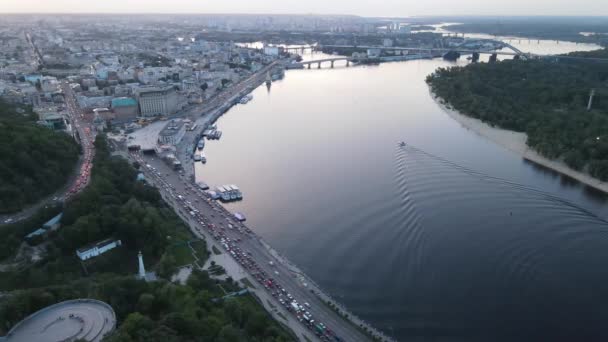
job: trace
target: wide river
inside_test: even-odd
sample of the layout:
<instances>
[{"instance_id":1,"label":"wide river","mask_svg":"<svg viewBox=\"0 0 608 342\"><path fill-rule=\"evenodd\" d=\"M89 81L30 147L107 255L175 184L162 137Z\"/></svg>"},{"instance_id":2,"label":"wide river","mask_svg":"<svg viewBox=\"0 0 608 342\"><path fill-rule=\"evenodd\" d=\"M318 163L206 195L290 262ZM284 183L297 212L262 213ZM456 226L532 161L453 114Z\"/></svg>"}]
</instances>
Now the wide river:
<instances>
[{"instance_id":1,"label":"wide river","mask_svg":"<svg viewBox=\"0 0 608 342\"><path fill-rule=\"evenodd\" d=\"M424 79L438 67L467 64L466 59L453 63L438 59L383 64L378 66L288 71L284 80L254 90L252 102L234 107L216 123L223 134L221 141L209 141L204 149L209 163L197 166L197 178L211 185L236 184L244 191L245 200L227 206L232 210L245 213L250 227L312 277L319 285L361 317L399 340L468 341L553 341L559 339L581 340L608 335L608 224L607 197L558 174L523 161L522 158L458 125L433 100ZM594 49L585 44L526 41L512 43L526 51L547 53ZM403 140L409 145L402 147L397 143Z\"/></svg>"}]
</instances>

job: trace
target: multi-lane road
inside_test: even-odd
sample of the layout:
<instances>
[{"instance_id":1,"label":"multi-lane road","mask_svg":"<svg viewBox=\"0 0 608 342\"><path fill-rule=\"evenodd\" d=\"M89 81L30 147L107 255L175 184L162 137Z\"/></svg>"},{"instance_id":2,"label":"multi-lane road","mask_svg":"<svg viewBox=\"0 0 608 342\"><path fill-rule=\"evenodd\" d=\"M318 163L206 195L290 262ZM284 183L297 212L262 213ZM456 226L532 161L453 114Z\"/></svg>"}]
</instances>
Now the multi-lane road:
<instances>
[{"instance_id":1,"label":"multi-lane road","mask_svg":"<svg viewBox=\"0 0 608 342\"><path fill-rule=\"evenodd\" d=\"M94 156L94 141L96 132L92 130L85 118L76 101L75 96L72 90L65 81L62 86L67 113L66 120L70 123L74 137L81 146L83 154L80 159L73 174L68 180L67 184L57 191L36 203L19 212L7 215L0 216L0 225L5 224L10 224L24 220L36 213L42 207L55 203L64 201L68 199L84 189L90 180L90 174L92 166L92 160Z\"/></svg>"},{"instance_id":2,"label":"multi-lane road","mask_svg":"<svg viewBox=\"0 0 608 342\"><path fill-rule=\"evenodd\" d=\"M357 327L359 320L349 321L339 315L325 303L328 297L324 294L319 294L320 290L285 259L272 249L259 237L246 226L235 219L233 215L220 204L213 200L186 177L173 170L158 158L132 153L129 157L139 162L147 180L158 188L166 201L189 225L194 234L206 239L210 249L216 248L233 257L249 280L265 293L268 300L273 302L277 311L282 312L291 321L290 328L294 323L300 327L298 337L305 333L309 339L328 341L367 341L372 340ZM295 310L292 304L294 299L302 309ZM304 314L310 320L314 320L313 324L307 323Z\"/></svg>"},{"instance_id":3,"label":"multi-lane road","mask_svg":"<svg viewBox=\"0 0 608 342\"><path fill-rule=\"evenodd\" d=\"M77 133L83 154L83 161L80 167L78 175L64 195L64 199L68 199L85 188L88 184L90 180L90 175L92 167L92 162L94 155L94 142L96 134L95 130L91 128L89 124L86 120L77 102L74 94L68 83L64 82L62 85L65 99L65 103L68 111L68 118L72 127L72 131Z\"/></svg>"}]
</instances>

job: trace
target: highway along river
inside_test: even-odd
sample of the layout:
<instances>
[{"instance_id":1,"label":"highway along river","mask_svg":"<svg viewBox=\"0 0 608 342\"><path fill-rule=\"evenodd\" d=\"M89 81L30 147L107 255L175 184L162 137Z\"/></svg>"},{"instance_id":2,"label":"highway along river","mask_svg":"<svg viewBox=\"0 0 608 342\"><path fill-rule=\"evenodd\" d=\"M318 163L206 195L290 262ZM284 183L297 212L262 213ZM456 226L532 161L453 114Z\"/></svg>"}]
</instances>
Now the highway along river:
<instances>
[{"instance_id":1,"label":"highway along river","mask_svg":"<svg viewBox=\"0 0 608 342\"><path fill-rule=\"evenodd\" d=\"M608 224L607 197L554 173L523 161L519 156L466 130L442 111L432 98L423 79L437 68L454 64L438 59L383 64L378 66L288 71L284 80L254 90L251 103L236 106L218 121L218 128L224 133L220 141L206 142L207 165L197 165L197 177L211 185L237 184L246 198L227 207L245 213L251 227L359 316L400 340L467 341L535 341L608 335ZM535 53L534 44L525 41L518 47ZM572 50L594 48L569 43ZM550 43L542 42L542 51L551 52ZM564 53L565 42L554 45ZM397 145L403 139L408 146Z\"/></svg>"}]
</instances>

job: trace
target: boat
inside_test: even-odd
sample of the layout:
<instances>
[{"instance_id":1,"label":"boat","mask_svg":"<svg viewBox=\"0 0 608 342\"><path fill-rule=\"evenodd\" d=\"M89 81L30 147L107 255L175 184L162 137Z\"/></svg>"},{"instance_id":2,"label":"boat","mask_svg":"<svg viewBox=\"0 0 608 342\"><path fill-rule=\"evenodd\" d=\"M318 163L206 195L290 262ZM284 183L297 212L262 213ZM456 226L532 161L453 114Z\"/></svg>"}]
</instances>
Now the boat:
<instances>
[{"instance_id":1,"label":"boat","mask_svg":"<svg viewBox=\"0 0 608 342\"><path fill-rule=\"evenodd\" d=\"M266 84L269 85L272 83L272 79L270 75L270 72L267 72L266 80Z\"/></svg>"},{"instance_id":2,"label":"boat","mask_svg":"<svg viewBox=\"0 0 608 342\"><path fill-rule=\"evenodd\" d=\"M208 161L207 160L205 156L201 155L200 161L204 164Z\"/></svg>"},{"instance_id":3,"label":"boat","mask_svg":"<svg viewBox=\"0 0 608 342\"><path fill-rule=\"evenodd\" d=\"M241 200L243 197L242 193L239 188L235 185L230 185L230 187L232 191L235 195L235 197L237 200Z\"/></svg>"},{"instance_id":4,"label":"boat","mask_svg":"<svg viewBox=\"0 0 608 342\"><path fill-rule=\"evenodd\" d=\"M244 104L245 104L252 100L253 98L253 96L249 94L244 96L240 99L239 103Z\"/></svg>"},{"instance_id":5,"label":"boat","mask_svg":"<svg viewBox=\"0 0 608 342\"><path fill-rule=\"evenodd\" d=\"M219 186L217 187L215 192L217 193L221 200L226 202L239 200L243 198L242 194L238 187L234 185L222 185L224 186Z\"/></svg>"},{"instance_id":6,"label":"boat","mask_svg":"<svg viewBox=\"0 0 608 342\"><path fill-rule=\"evenodd\" d=\"M199 141L197 145L197 148L200 150L204 148L204 140L202 139L200 140Z\"/></svg>"},{"instance_id":7,"label":"boat","mask_svg":"<svg viewBox=\"0 0 608 342\"><path fill-rule=\"evenodd\" d=\"M207 195L208 193L210 197L214 200L216 200L220 198L219 194L215 191L207 191Z\"/></svg>"},{"instance_id":8,"label":"boat","mask_svg":"<svg viewBox=\"0 0 608 342\"><path fill-rule=\"evenodd\" d=\"M194 154L193 158L195 162L201 161L201 156L198 154Z\"/></svg>"},{"instance_id":9,"label":"boat","mask_svg":"<svg viewBox=\"0 0 608 342\"><path fill-rule=\"evenodd\" d=\"M246 219L245 215L240 212L235 212L237 213L234 213L235 218L239 221L242 222L246 220Z\"/></svg>"},{"instance_id":10,"label":"boat","mask_svg":"<svg viewBox=\"0 0 608 342\"><path fill-rule=\"evenodd\" d=\"M197 184L201 190L208 190L209 188L209 187L206 183L202 182L197 182Z\"/></svg>"},{"instance_id":11,"label":"boat","mask_svg":"<svg viewBox=\"0 0 608 342\"><path fill-rule=\"evenodd\" d=\"M402 140L399 144L400 147L405 147L406 145L407 144L403 141Z\"/></svg>"}]
</instances>

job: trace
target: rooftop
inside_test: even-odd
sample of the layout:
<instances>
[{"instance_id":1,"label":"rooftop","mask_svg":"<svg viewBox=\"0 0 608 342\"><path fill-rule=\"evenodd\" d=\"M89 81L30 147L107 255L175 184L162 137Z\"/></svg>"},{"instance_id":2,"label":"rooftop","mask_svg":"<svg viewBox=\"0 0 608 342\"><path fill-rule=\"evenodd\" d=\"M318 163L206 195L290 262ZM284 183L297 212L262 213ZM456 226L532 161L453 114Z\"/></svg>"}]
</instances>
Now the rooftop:
<instances>
[{"instance_id":1,"label":"rooftop","mask_svg":"<svg viewBox=\"0 0 608 342\"><path fill-rule=\"evenodd\" d=\"M79 253L82 253L87 251L96 247L100 248L104 246L112 243L119 240L117 240L112 238L109 238L104 240L82 247L76 251Z\"/></svg>"},{"instance_id":2,"label":"rooftop","mask_svg":"<svg viewBox=\"0 0 608 342\"><path fill-rule=\"evenodd\" d=\"M118 107L137 106L137 102L133 98L125 97L119 97L121 98L116 98L111 101L111 104L112 108Z\"/></svg>"},{"instance_id":3,"label":"rooftop","mask_svg":"<svg viewBox=\"0 0 608 342\"><path fill-rule=\"evenodd\" d=\"M106 303L90 299L76 299L55 304L44 308L34 313L15 325L4 338L6 342L24 342L35 341L39 342L62 341L79 339L97 342L114 329L116 325L116 317L113 309Z\"/></svg>"},{"instance_id":4,"label":"rooftop","mask_svg":"<svg viewBox=\"0 0 608 342\"><path fill-rule=\"evenodd\" d=\"M140 88L137 92L140 97L143 96L154 96L158 94L159 93L167 93L174 90L173 86L168 86L164 87L150 87Z\"/></svg>"},{"instance_id":5,"label":"rooftop","mask_svg":"<svg viewBox=\"0 0 608 342\"><path fill-rule=\"evenodd\" d=\"M172 120L160 131L159 135L164 136L169 136L177 134L182 128L183 127L185 123L181 120Z\"/></svg>"}]
</instances>

